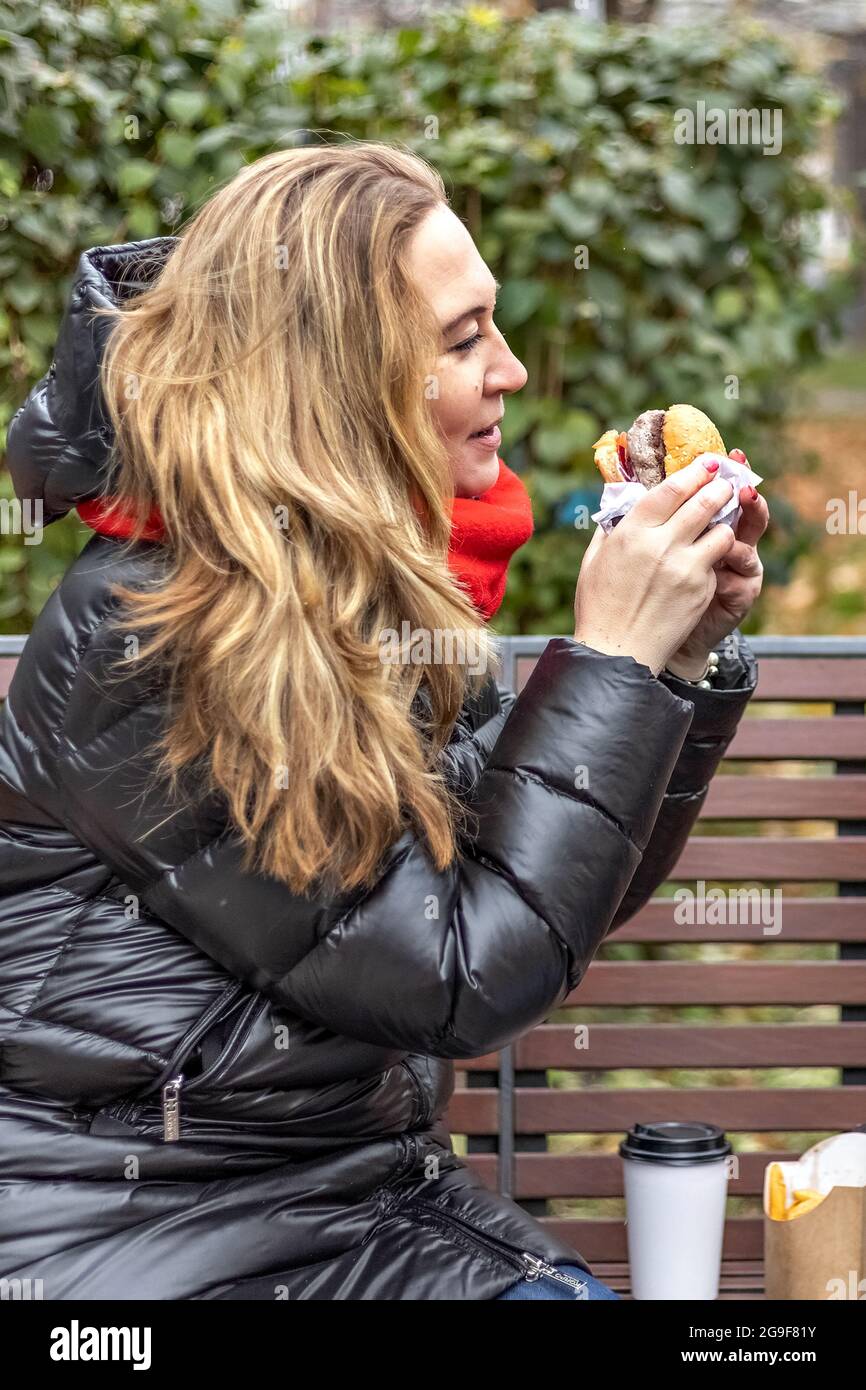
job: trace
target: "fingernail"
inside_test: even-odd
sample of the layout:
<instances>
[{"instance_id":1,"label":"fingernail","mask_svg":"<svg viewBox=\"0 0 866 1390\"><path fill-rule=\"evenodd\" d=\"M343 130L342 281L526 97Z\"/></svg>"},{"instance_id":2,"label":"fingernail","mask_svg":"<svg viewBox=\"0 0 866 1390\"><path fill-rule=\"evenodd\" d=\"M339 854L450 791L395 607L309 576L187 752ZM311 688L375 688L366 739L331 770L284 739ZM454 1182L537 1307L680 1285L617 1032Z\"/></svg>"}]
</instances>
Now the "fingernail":
<instances>
[{"instance_id":1,"label":"fingernail","mask_svg":"<svg viewBox=\"0 0 866 1390\"><path fill-rule=\"evenodd\" d=\"M747 501L752 502L756 500L758 495L756 489L751 485L741 490L741 496L744 496Z\"/></svg>"},{"instance_id":2,"label":"fingernail","mask_svg":"<svg viewBox=\"0 0 866 1390\"><path fill-rule=\"evenodd\" d=\"M729 454L729 457L734 461L744 464L747 462L746 456L742 450L736 449L732 449Z\"/></svg>"},{"instance_id":3,"label":"fingernail","mask_svg":"<svg viewBox=\"0 0 866 1390\"><path fill-rule=\"evenodd\" d=\"M711 474L716 472L720 466L718 461L712 461L704 465L706 471Z\"/></svg>"}]
</instances>

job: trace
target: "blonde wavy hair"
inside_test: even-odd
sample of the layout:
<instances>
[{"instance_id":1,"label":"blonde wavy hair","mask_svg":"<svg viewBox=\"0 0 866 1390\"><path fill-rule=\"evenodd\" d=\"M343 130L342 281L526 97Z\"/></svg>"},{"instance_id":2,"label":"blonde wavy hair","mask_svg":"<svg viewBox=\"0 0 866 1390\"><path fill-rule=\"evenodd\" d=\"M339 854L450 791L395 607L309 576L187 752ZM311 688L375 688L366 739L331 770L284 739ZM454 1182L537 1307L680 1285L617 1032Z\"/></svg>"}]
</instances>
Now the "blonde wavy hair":
<instances>
[{"instance_id":1,"label":"blonde wavy hair","mask_svg":"<svg viewBox=\"0 0 866 1390\"><path fill-rule=\"evenodd\" d=\"M224 800L244 845L243 869L267 873L302 894L324 876L340 891L372 883L384 853L408 826L424 837L438 869L453 861L464 808L436 763L462 705L500 665L496 642L447 565L453 470L431 414L428 383L442 342L430 307L406 270L406 247L421 218L448 199L437 171L409 152L373 142L279 150L251 163L207 201L186 225L153 284L117 306L101 368L102 392L115 433L111 489L136 515L136 543L155 504L165 522L165 564L157 583L114 588L127 607L116 620L152 634L117 665L153 661L167 684L169 719L160 741L157 773L172 799L181 793L180 772L194 767ZM382 660L381 633L415 630L453 634L452 661Z\"/></svg>"}]
</instances>

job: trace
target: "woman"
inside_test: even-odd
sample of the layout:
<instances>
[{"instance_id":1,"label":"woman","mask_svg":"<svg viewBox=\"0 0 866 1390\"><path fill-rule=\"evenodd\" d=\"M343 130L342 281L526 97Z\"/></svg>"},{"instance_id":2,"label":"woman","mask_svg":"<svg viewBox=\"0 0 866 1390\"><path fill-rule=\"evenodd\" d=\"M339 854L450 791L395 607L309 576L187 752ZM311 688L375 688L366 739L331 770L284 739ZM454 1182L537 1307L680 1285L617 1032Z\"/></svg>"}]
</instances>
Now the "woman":
<instances>
[{"instance_id":1,"label":"woman","mask_svg":"<svg viewBox=\"0 0 866 1390\"><path fill-rule=\"evenodd\" d=\"M454 1153L441 1117L453 1089L453 1061L497 1050L545 1018L579 982L606 934L633 914L671 870L756 681L746 642L721 657L717 689L694 684L710 652L743 619L761 584L755 544L767 521L763 502L747 502L738 540L725 525L700 533L730 489L694 465L655 490L610 536L593 539L577 585L575 636L552 639L519 697L499 686L488 620L501 603L508 559L533 529L526 491L497 456L503 399L527 378L493 322L494 281L426 163L388 146L359 144L276 152L247 167L175 237L92 249L82 255L52 365L10 425L8 459L19 495L41 502L48 523L76 506L95 532L42 611L17 669L0 727L3 1196L2 1275L41 1280L45 1299L391 1299L612 1296L575 1251L509 1201L488 1191ZM464 639L427 655L383 635L406 631Z\"/></svg>"}]
</instances>

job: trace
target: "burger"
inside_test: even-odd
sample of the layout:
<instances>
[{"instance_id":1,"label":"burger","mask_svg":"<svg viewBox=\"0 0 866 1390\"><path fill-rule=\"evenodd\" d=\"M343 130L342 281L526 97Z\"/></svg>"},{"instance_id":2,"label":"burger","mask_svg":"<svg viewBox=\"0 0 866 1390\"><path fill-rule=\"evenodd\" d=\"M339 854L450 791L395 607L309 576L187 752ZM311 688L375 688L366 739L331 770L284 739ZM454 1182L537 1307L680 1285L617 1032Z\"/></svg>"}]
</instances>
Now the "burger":
<instances>
[{"instance_id":1,"label":"burger","mask_svg":"<svg viewBox=\"0 0 866 1390\"><path fill-rule=\"evenodd\" d=\"M722 437L713 422L699 410L687 404L674 404L666 410L649 410L639 415L628 431L618 433L614 428L606 431L594 446L594 461L606 483L637 481L650 488L663 481L665 477L685 467L702 453L726 454Z\"/></svg>"}]
</instances>

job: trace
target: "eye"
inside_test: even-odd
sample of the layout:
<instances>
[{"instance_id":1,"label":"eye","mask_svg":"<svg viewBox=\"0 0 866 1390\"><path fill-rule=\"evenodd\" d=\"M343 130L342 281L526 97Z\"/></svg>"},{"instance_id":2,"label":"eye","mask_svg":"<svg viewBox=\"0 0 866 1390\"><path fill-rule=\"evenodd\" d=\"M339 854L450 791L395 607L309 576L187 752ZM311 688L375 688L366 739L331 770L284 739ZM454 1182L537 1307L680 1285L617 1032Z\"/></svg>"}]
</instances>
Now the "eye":
<instances>
[{"instance_id":1,"label":"eye","mask_svg":"<svg viewBox=\"0 0 866 1390\"><path fill-rule=\"evenodd\" d=\"M484 335L478 332L466 340L453 346L450 351L465 353L470 351L480 342Z\"/></svg>"}]
</instances>

